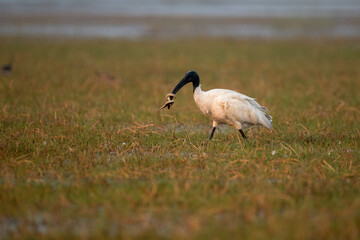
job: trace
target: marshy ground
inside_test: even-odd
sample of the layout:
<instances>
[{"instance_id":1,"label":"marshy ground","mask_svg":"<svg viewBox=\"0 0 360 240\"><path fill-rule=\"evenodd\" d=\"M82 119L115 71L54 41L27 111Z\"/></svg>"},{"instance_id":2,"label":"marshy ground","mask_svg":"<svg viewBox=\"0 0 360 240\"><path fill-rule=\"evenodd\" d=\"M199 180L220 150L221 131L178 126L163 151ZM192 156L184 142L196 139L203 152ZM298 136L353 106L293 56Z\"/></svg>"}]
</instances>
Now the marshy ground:
<instances>
[{"instance_id":1,"label":"marshy ground","mask_svg":"<svg viewBox=\"0 0 360 240\"><path fill-rule=\"evenodd\" d=\"M196 39L163 41L145 40L89 40L18 38L1 38L0 63L4 64L13 59L13 71L0 77L0 238L64 239L70 237L84 238L210 239L360 239L360 93L360 44L358 40L272 40ZM257 99L259 103L269 108L273 117L273 130L253 129L246 132L249 139L244 142L236 130L227 127L216 133L212 141L205 145L200 144L210 135L211 121L200 113L193 101L191 86L184 87L179 93L171 110L165 110L158 114L154 112L165 102L165 96L188 70L196 70L200 76L202 89L225 88L236 90Z\"/></svg>"}]
</instances>

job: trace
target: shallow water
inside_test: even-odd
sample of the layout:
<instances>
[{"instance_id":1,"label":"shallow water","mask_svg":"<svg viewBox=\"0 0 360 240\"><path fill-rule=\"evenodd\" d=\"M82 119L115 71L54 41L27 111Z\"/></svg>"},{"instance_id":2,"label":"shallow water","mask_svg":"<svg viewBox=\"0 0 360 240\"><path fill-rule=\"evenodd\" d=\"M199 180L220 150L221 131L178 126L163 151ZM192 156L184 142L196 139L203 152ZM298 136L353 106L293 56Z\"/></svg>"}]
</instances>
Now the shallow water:
<instances>
[{"instance_id":1,"label":"shallow water","mask_svg":"<svg viewBox=\"0 0 360 240\"><path fill-rule=\"evenodd\" d=\"M10 0L0 0L1 14L41 14L46 13L50 14L69 13L85 14L106 15L147 16L193 16L228 17L326 17L358 17L360 14L360 1L352 0L344 0L340 1L332 0L317 0L313 1L295 0L286 1L280 0L243 0L239 1L235 0L225 0L221 1L209 0L185 0L181 1L165 0L105 0L101 1L91 0L79 0L75 1L65 0L59 0L55 1L49 0L20 0L16 1Z\"/></svg>"},{"instance_id":2,"label":"shallow water","mask_svg":"<svg viewBox=\"0 0 360 240\"><path fill-rule=\"evenodd\" d=\"M0 34L10 36L24 35L47 36L76 37L134 38L155 38L202 37L206 36L244 38L250 37L263 38L293 38L302 37L317 38L360 37L360 1L348 0L339 1L331 0L303 1L299 0L286 1L280 0L266 0L244 1L229 0L221 1L209 0L183 1L161 0L106 0L102 1L88 0L71 1L67 0L21 0L17 1L7 0L0 0ZM220 19L242 19L245 21L230 22L216 22ZM282 19L281 24L273 23L269 19ZM158 21L149 21L145 18L162 18ZM288 20L301 19L299 24ZM314 21L310 20L305 24L301 22L307 19L314 19ZM198 21L195 19L208 19L212 21ZM171 21L174 17L178 20Z\"/></svg>"}]
</instances>

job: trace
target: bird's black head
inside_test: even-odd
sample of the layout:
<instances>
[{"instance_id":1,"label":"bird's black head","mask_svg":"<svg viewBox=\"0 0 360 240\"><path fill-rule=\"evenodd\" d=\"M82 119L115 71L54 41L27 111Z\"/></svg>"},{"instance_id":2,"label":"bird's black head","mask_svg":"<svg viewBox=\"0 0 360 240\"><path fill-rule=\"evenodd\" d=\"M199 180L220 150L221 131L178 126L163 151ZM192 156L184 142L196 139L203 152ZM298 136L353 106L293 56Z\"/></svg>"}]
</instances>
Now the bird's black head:
<instances>
[{"instance_id":1,"label":"bird's black head","mask_svg":"<svg viewBox=\"0 0 360 240\"><path fill-rule=\"evenodd\" d=\"M193 84L193 92L199 86L200 82L200 80L198 74L194 71L189 71L189 72L185 74L184 78L176 85L172 92L174 94L175 94L185 85L190 82L194 83Z\"/></svg>"}]
</instances>

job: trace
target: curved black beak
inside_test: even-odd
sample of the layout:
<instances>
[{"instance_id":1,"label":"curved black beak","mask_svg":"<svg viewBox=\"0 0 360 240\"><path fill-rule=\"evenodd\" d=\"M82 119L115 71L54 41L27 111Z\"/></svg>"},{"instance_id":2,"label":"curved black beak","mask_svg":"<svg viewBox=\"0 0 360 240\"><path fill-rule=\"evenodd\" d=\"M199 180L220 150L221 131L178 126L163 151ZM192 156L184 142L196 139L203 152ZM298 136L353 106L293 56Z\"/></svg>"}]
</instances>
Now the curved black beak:
<instances>
[{"instance_id":1,"label":"curved black beak","mask_svg":"<svg viewBox=\"0 0 360 240\"><path fill-rule=\"evenodd\" d=\"M175 94L185 85L190 82L194 83L193 84L193 92L200 84L200 80L198 74L194 71L188 71L190 72L186 73L182 80L176 85L171 94L168 94L167 97L168 101L160 108L156 111L158 112L167 107L169 110L174 103Z\"/></svg>"}]
</instances>

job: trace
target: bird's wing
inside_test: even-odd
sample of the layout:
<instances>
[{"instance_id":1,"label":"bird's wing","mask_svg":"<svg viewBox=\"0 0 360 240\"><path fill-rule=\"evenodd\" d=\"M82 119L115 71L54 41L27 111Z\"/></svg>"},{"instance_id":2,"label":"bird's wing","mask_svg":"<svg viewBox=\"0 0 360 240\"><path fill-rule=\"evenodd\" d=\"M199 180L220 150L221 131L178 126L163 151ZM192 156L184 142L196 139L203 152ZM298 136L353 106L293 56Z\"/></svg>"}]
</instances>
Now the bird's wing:
<instances>
[{"instance_id":1,"label":"bird's wing","mask_svg":"<svg viewBox=\"0 0 360 240\"><path fill-rule=\"evenodd\" d=\"M257 103L255 99L247 96L243 94L230 90L223 90L216 93L219 94L215 98L216 105L222 108L227 118L231 118L236 119L241 122L244 122L254 124L254 125L259 123L266 127L271 128L271 117L267 108L264 107Z\"/></svg>"},{"instance_id":2,"label":"bird's wing","mask_svg":"<svg viewBox=\"0 0 360 240\"><path fill-rule=\"evenodd\" d=\"M260 104L256 102L255 98L252 98L243 94L231 90L227 90L226 93L227 97L233 99L235 99L240 101L244 101L244 100L250 103L253 107L258 109L267 114L269 114L269 110L265 107L261 106Z\"/></svg>"}]
</instances>

